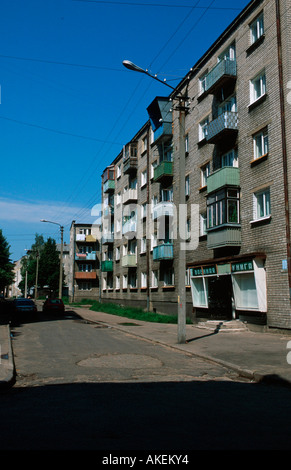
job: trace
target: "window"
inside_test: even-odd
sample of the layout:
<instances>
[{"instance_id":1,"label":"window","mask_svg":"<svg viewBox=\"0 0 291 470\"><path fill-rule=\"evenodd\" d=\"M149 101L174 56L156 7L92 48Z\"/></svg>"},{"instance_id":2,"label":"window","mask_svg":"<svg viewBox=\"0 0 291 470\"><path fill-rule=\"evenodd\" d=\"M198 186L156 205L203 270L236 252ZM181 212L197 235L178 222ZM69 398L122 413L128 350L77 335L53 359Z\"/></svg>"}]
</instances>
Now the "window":
<instances>
[{"instance_id":1,"label":"window","mask_svg":"<svg viewBox=\"0 0 291 470\"><path fill-rule=\"evenodd\" d=\"M121 229L121 219L117 219L116 222L116 232L119 233Z\"/></svg>"},{"instance_id":2,"label":"window","mask_svg":"<svg viewBox=\"0 0 291 470\"><path fill-rule=\"evenodd\" d=\"M152 281L151 286L154 288L158 287L158 272L157 270L153 270L152 273Z\"/></svg>"},{"instance_id":3,"label":"window","mask_svg":"<svg viewBox=\"0 0 291 470\"><path fill-rule=\"evenodd\" d=\"M78 286L79 290L91 290L92 286L90 282L81 282Z\"/></svg>"},{"instance_id":4,"label":"window","mask_svg":"<svg viewBox=\"0 0 291 470\"><path fill-rule=\"evenodd\" d=\"M199 79L199 90L200 94L203 94L206 90L206 85L207 71L206 73L202 75Z\"/></svg>"},{"instance_id":5,"label":"window","mask_svg":"<svg viewBox=\"0 0 291 470\"><path fill-rule=\"evenodd\" d=\"M129 287L133 289L135 289L137 286L137 277L136 272L133 272L129 274Z\"/></svg>"},{"instance_id":6,"label":"window","mask_svg":"<svg viewBox=\"0 0 291 470\"><path fill-rule=\"evenodd\" d=\"M121 192L118 192L116 196L116 203L117 205L121 203Z\"/></svg>"},{"instance_id":7,"label":"window","mask_svg":"<svg viewBox=\"0 0 291 470\"><path fill-rule=\"evenodd\" d=\"M118 274L116 277L116 290L119 290L120 288L120 277Z\"/></svg>"},{"instance_id":8,"label":"window","mask_svg":"<svg viewBox=\"0 0 291 470\"><path fill-rule=\"evenodd\" d=\"M115 251L116 256L115 257L116 261L119 261L120 259L120 247L116 247L116 253Z\"/></svg>"},{"instance_id":9,"label":"window","mask_svg":"<svg viewBox=\"0 0 291 470\"><path fill-rule=\"evenodd\" d=\"M210 162L202 167L201 168L201 188L205 187L207 184L207 179L210 174Z\"/></svg>"},{"instance_id":10,"label":"window","mask_svg":"<svg viewBox=\"0 0 291 470\"><path fill-rule=\"evenodd\" d=\"M157 160L155 161L151 164L151 179L154 178L154 171L158 164Z\"/></svg>"},{"instance_id":11,"label":"window","mask_svg":"<svg viewBox=\"0 0 291 470\"><path fill-rule=\"evenodd\" d=\"M126 243L124 246L123 244L123 256L126 256L128 253L128 248Z\"/></svg>"},{"instance_id":12,"label":"window","mask_svg":"<svg viewBox=\"0 0 291 470\"><path fill-rule=\"evenodd\" d=\"M237 151L236 149L232 149L232 150L221 156L221 168L226 167L238 167L238 160Z\"/></svg>"},{"instance_id":13,"label":"window","mask_svg":"<svg viewBox=\"0 0 291 470\"><path fill-rule=\"evenodd\" d=\"M120 163L117 167L116 177L117 179L121 177L121 165Z\"/></svg>"},{"instance_id":14,"label":"window","mask_svg":"<svg viewBox=\"0 0 291 470\"><path fill-rule=\"evenodd\" d=\"M185 179L185 195L188 196L190 195L190 179L188 174Z\"/></svg>"},{"instance_id":15,"label":"window","mask_svg":"<svg viewBox=\"0 0 291 470\"><path fill-rule=\"evenodd\" d=\"M142 171L141 176L141 186L142 186L146 185L147 181L147 170L143 170L145 171Z\"/></svg>"},{"instance_id":16,"label":"window","mask_svg":"<svg viewBox=\"0 0 291 470\"><path fill-rule=\"evenodd\" d=\"M206 213L202 213L204 214L200 214L200 237L202 237L206 235L208 233L206 232L207 226L207 217Z\"/></svg>"},{"instance_id":17,"label":"window","mask_svg":"<svg viewBox=\"0 0 291 470\"><path fill-rule=\"evenodd\" d=\"M264 129L253 136L254 159L257 159L267 154L268 152L268 133L267 129Z\"/></svg>"},{"instance_id":18,"label":"window","mask_svg":"<svg viewBox=\"0 0 291 470\"><path fill-rule=\"evenodd\" d=\"M148 142L147 141L147 137L144 137L142 140L142 152L145 152L147 149Z\"/></svg>"},{"instance_id":19,"label":"window","mask_svg":"<svg viewBox=\"0 0 291 470\"><path fill-rule=\"evenodd\" d=\"M147 273L145 272L141 272L141 288L146 288L147 286Z\"/></svg>"},{"instance_id":20,"label":"window","mask_svg":"<svg viewBox=\"0 0 291 470\"><path fill-rule=\"evenodd\" d=\"M164 277L163 282L164 280L164 286L173 286L174 284L174 270L172 266L164 271Z\"/></svg>"},{"instance_id":21,"label":"window","mask_svg":"<svg viewBox=\"0 0 291 470\"><path fill-rule=\"evenodd\" d=\"M185 153L188 154L189 152L189 136L187 133L185 136Z\"/></svg>"},{"instance_id":22,"label":"window","mask_svg":"<svg viewBox=\"0 0 291 470\"><path fill-rule=\"evenodd\" d=\"M162 189L161 192L161 202L173 202L173 189L172 187L168 189Z\"/></svg>"},{"instance_id":23,"label":"window","mask_svg":"<svg viewBox=\"0 0 291 470\"><path fill-rule=\"evenodd\" d=\"M127 274L123 275L123 289L127 289L128 284L127 275L125 275Z\"/></svg>"},{"instance_id":24,"label":"window","mask_svg":"<svg viewBox=\"0 0 291 470\"><path fill-rule=\"evenodd\" d=\"M251 23L250 27L251 43L252 44L254 44L259 38L263 36L264 32L264 22L263 13L262 13Z\"/></svg>"},{"instance_id":25,"label":"window","mask_svg":"<svg viewBox=\"0 0 291 470\"><path fill-rule=\"evenodd\" d=\"M232 96L219 105L218 110L218 115L220 115L226 112L237 112L237 106L236 95L234 95Z\"/></svg>"},{"instance_id":26,"label":"window","mask_svg":"<svg viewBox=\"0 0 291 470\"><path fill-rule=\"evenodd\" d=\"M206 139L207 133L207 127L209 123L209 116L199 123L199 142L204 141L202 140Z\"/></svg>"},{"instance_id":27,"label":"window","mask_svg":"<svg viewBox=\"0 0 291 470\"><path fill-rule=\"evenodd\" d=\"M256 310L258 309L258 301L256 285L254 275L254 273L241 273L233 276L233 285L236 307L237 309Z\"/></svg>"},{"instance_id":28,"label":"window","mask_svg":"<svg viewBox=\"0 0 291 470\"><path fill-rule=\"evenodd\" d=\"M156 245L157 247L157 233L153 233L152 235L151 233L151 252Z\"/></svg>"},{"instance_id":29,"label":"window","mask_svg":"<svg viewBox=\"0 0 291 470\"><path fill-rule=\"evenodd\" d=\"M192 277L191 280L192 291L193 303L194 307L208 308L208 278L206 277Z\"/></svg>"},{"instance_id":30,"label":"window","mask_svg":"<svg viewBox=\"0 0 291 470\"><path fill-rule=\"evenodd\" d=\"M90 264L80 264L79 267L79 272L92 272L92 265Z\"/></svg>"},{"instance_id":31,"label":"window","mask_svg":"<svg viewBox=\"0 0 291 470\"><path fill-rule=\"evenodd\" d=\"M224 60L235 60L236 53L235 49L235 45L234 43L232 44L224 50L222 54L220 54L218 58L218 62L220 62Z\"/></svg>"},{"instance_id":32,"label":"window","mask_svg":"<svg viewBox=\"0 0 291 470\"><path fill-rule=\"evenodd\" d=\"M266 94L266 81L265 72L263 71L253 79L250 82L250 94L251 104L253 103L264 95Z\"/></svg>"},{"instance_id":33,"label":"window","mask_svg":"<svg viewBox=\"0 0 291 470\"><path fill-rule=\"evenodd\" d=\"M141 206L141 219L143 219L147 217L147 203L143 203Z\"/></svg>"},{"instance_id":34,"label":"window","mask_svg":"<svg viewBox=\"0 0 291 470\"><path fill-rule=\"evenodd\" d=\"M141 238L141 244L140 253L145 253L146 251L146 237L142 237L144 238Z\"/></svg>"},{"instance_id":35,"label":"window","mask_svg":"<svg viewBox=\"0 0 291 470\"><path fill-rule=\"evenodd\" d=\"M270 188L267 188L263 190L255 193L254 194L254 220L259 220L261 219L270 217L271 213L270 194Z\"/></svg>"},{"instance_id":36,"label":"window","mask_svg":"<svg viewBox=\"0 0 291 470\"><path fill-rule=\"evenodd\" d=\"M226 188L208 196L207 201L207 227L208 229L225 224L239 224L239 190L235 189L230 189Z\"/></svg>"}]
</instances>

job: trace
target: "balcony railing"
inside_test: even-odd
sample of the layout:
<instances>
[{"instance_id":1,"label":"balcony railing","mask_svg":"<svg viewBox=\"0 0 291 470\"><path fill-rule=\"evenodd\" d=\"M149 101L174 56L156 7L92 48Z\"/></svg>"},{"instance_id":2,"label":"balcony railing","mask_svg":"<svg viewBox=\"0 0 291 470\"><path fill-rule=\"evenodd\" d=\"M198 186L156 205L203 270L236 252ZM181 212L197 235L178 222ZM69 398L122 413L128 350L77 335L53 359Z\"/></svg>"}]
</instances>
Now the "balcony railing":
<instances>
[{"instance_id":1,"label":"balcony railing","mask_svg":"<svg viewBox=\"0 0 291 470\"><path fill-rule=\"evenodd\" d=\"M76 253L75 256L75 260L92 260L96 260L96 253L94 252L92 253Z\"/></svg>"},{"instance_id":2,"label":"balcony railing","mask_svg":"<svg viewBox=\"0 0 291 470\"><path fill-rule=\"evenodd\" d=\"M162 138L167 139L172 136L172 123L170 122L163 122L154 132L154 142L155 142L162 139Z\"/></svg>"},{"instance_id":3,"label":"balcony railing","mask_svg":"<svg viewBox=\"0 0 291 470\"><path fill-rule=\"evenodd\" d=\"M124 174L134 173L137 169L137 161L138 163L137 157L129 157L123 160L123 170Z\"/></svg>"},{"instance_id":4,"label":"balcony railing","mask_svg":"<svg viewBox=\"0 0 291 470\"><path fill-rule=\"evenodd\" d=\"M123 195L123 204L127 204L138 201L137 200L137 189L128 189Z\"/></svg>"},{"instance_id":5,"label":"balcony railing","mask_svg":"<svg viewBox=\"0 0 291 470\"><path fill-rule=\"evenodd\" d=\"M154 170L154 181L160 181L164 178L168 178L173 176L173 163L170 161L162 161Z\"/></svg>"},{"instance_id":6,"label":"balcony railing","mask_svg":"<svg viewBox=\"0 0 291 470\"><path fill-rule=\"evenodd\" d=\"M217 142L220 138L230 134L231 133L236 133L238 130L238 116L237 112L226 111L207 125L206 141L209 143L213 143Z\"/></svg>"},{"instance_id":7,"label":"balcony railing","mask_svg":"<svg viewBox=\"0 0 291 470\"><path fill-rule=\"evenodd\" d=\"M137 224L136 220L128 220L128 221L124 223L122 227L122 231L123 235L127 235L131 233L132 233L134 236L137 230Z\"/></svg>"},{"instance_id":8,"label":"balcony railing","mask_svg":"<svg viewBox=\"0 0 291 470\"><path fill-rule=\"evenodd\" d=\"M111 260L106 260L101 262L101 271L104 272L112 272L113 270L113 261Z\"/></svg>"},{"instance_id":9,"label":"balcony railing","mask_svg":"<svg viewBox=\"0 0 291 470\"><path fill-rule=\"evenodd\" d=\"M135 254L129 254L122 257L122 266L125 267L137 267L137 258Z\"/></svg>"},{"instance_id":10,"label":"balcony railing","mask_svg":"<svg viewBox=\"0 0 291 470\"><path fill-rule=\"evenodd\" d=\"M114 191L115 187L115 180L110 180L108 179L105 183L104 181L103 189L104 193L111 192L109 191Z\"/></svg>"},{"instance_id":11,"label":"balcony railing","mask_svg":"<svg viewBox=\"0 0 291 470\"><path fill-rule=\"evenodd\" d=\"M159 203L153 207L153 213L152 215L154 220L155 220L161 217L168 216L173 217L174 215L174 204L171 202L161 202Z\"/></svg>"},{"instance_id":12,"label":"balcony railing","mask_svg":"<svg viewBox=\"0 0 291 470\"><path fill-rule=\"evenodd\" d=\"M153 248L153 260L156 261L167 260L171 260L174 258L173 249L173 244L171 243L164 243L166 244L159 245Z\"/></svg>"},{"instance_id":13,"label":"balcony railing","mask_svg":"<svg viewBox=\"0 0 291 470\"><path fill-rule=\"evenodd\" d=\"M225 167L216 171L207 177L207 192L210 193L221 188L225 186L240 186L240 169L235 167Z\"/></svg>"},{"instance_id":14,"label":"balcony railing","mask_svg":"<svg viewBox=\"0 0 291 470\"><path fill-rule=\"evenodd\" d=\"M222 226L221 228L212 231L208 231L207 236L207 249L213 249L234 246L241 246L241 228L239 227Z\"/></svg>"},{"instance_id":15,"label":"balcony railing","mask_svg":"<svg viewBox=\"0 0 291 470\"><path fill-rule=\"evenodd\" d=\"M207 74L206 78L205 93L214 93L218 87L220 87L226 82L230 80L234 80L237 74L236 69L236 61L228 58L224 58L226 59L219 61L215 67Z\"/></svg>"},{"instance_id":16,"label":"balcony railing","mask_svg":"<svg viewBox=\"0 0 291 470\"><path fill-rule=\"evenodd\" d=\"M114 242L114 234L113 232L109 232L107 233L103 233L102 238L102 244L110 244Z\"/></svg>"},{"instance_id":17,"label":"balcony railing","mask_svg":"<svg viewBox=\"0 0 291 470\"><path fill-rule=\"evenodd\" d=\"M97 278L97 273L95 272L76 272L75 275L75 279L82 280L93 280Z\"/></svg>"}]
</instances>

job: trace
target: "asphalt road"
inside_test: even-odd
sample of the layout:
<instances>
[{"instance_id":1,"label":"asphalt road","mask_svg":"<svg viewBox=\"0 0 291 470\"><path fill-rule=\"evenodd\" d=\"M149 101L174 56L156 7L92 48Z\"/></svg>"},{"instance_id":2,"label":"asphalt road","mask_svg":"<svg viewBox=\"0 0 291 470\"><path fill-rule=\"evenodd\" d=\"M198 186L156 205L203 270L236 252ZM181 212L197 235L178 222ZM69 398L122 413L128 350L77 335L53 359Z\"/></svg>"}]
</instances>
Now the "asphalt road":
<instances>
[{"instance_id":1,"label":"asphalt road","mask_svg":"<svg viewBox=\"0 0 291 470\"><path fill-rule=\"evenodd\" d=\"M125 454L136 451L176 453L180 451L190 453L196 450L250 450L291 449L290 433L291 405L289 389L239 382L223 368L125 334L119 331L84 322L67 314L66 319L54 320L43 317L40 322L23 324L12 329L17 379L16 385L8 392L1 395L0 416L0 450L99 450L104 456L121 450Z\"/></svg>"}]
</instances>

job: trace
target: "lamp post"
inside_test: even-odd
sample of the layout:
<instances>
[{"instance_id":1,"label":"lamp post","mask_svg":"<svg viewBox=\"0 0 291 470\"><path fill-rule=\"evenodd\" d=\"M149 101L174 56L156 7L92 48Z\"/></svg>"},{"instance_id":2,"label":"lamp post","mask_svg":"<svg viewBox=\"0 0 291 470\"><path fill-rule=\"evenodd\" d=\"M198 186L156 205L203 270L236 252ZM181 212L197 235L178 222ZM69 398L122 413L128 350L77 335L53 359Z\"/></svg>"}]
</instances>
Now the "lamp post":
<instances>
[{"instance_id":1,"label":"lamp post","mask_svg":"<svg viewBox=\"0 0 291 470\"><path fill-rule=\"evenodd\" d=\"M178 307L178 343L182 344L186 342L186 285L185 281L186 265L186 256L185 249L181 248L184 230L182 230L182 236L179 229L178 231L179 252L178 265L178 297L177 301ZM185 123L185 102L189 99L185 96L178 96L173 93L173 98L179 99L180 103L178 108L179 110L179 151L178 155L179 161L179 176L180 180L179 197L178 219L179 223L182 223L183 219L181 211L185 208L186 197L185 194L185 149L184 145ZM130 70L145 74L170 88L176 92L177 90L165 81L158 79L156 75L152 75L147 71L128 60L124 60L123 65Z\"/></svg>"},{"instance_id":2,"label":"lamp post","mask_svg":"<svg viewBox=\"0 0 291 470\"><path fill-rule=\"evenodd\" d=\"M41 222L44 222L54 224L59 226L60 227L61 237L61 244L60 261L60 265L59 284L59 298L62 298L62 294L63 268L62 262L63 260L63 236L64 228L61 224L43 219L41 219Z\"/></svg>"}]
</instances>

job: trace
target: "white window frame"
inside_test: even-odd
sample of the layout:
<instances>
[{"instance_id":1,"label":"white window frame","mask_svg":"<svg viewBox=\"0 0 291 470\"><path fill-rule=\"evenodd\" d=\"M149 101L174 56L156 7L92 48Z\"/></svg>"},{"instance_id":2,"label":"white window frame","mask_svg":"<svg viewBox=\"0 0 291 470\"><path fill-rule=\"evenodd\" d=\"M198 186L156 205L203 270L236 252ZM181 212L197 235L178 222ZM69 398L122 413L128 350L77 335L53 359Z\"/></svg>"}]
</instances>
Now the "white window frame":
<instances>
[{"instance_id":1,"label":"white window frame","mask_svg":"<svg viewBox=\"0 0 291 470\"><path fill-rule=\"evenodd\" d=\"M147 273L145 272L141 272L141 288L146 288L147 286Z\"/></svg>"},{"instance_id":2,"label":"white window frame","mask_svg":"<svg viewBox=\"0 0 291 470\"><path fill-rule=\"evenodd\" d=\"M253 196L253 219L252 223L253 222L271 218L271 200L270 187L268 187L254 193ZM263 211L262 216L259 212L262 207Z\"/></svg>"},{"instance_id":3,"label":"white window frame","mask_svg":"<svg viewBox=\"0 0 291 470\"><path fill-rule=\"evenodd\" d=\"M157 288L158 286L158 270L153 270L151 274L151 287L153 288Z\"/></svg>"},{"instance_id":4,"label":"white window frame","mask_svg":"<svg viewBox=\"0 0 291 470\"><path fill-rule=\"evenodd\" d=\"M188 174L185 178L185 196L187 196L185 197L190 196L190 177Z\"/></svg>"},{"instance_id":5,"label":"white window frame","mask_svg":"<svg viewBox=\"0 0 291 470\"><path fill-rule=\"evenodd\" d=\"M145 253L146 251L146 237L142 237L141 240L140 244L141 243L140 247L141 245L140 249L140 253Z\"/></svg>"},{"instance_id":6,"label":"white window frame","mask_svg":"<svg viewBox=\"0 0 291 470\"><path fill-rule=\"evenodd\" d=\"M151 163L151 179L155 178L154 177L154 171L157 166L158 166L158 162L156 159L155 161Z\"/></svg>"},{"instance_id":7,"label":"white window frame","mask_svg":"<svg viewBox=\"0 0 291 470\"><path fill-rule=\"evenodd\" d=\"M208 163L204 165L200 168L201 172L201 188L204 188L207 184L207 179L210 174L210 162L208 162Z\"/></svg>"},{"instance_id":8,"label":"white window frame","mask_svg":"<svg viewBox=\"0 0 291 470\"><path fill-rule=\"evenodd\" d=\"M210 120L208 115L206 118L202 120L199 124L199 132L198 139L199 137L199 142L202 142L205 138L206 140L207 130L207 125L208 127Z\"/></svg>"},{"instance_id":9,"label":"white window frame","mask_svg":"<svg viewBox=\"0 0 291 470\"><path fill-rule=\"evenodd\" d=\"M116 177L118 180L121 176L121 164L119 164L118 166L117 164Z\"/></svg>"},{"instance_id":10,"label":"white window frame","mask_svg":"<svg viewBox=\"0 0 291 470\"><path fill-rule=\"evenodd\" d=\"M115 260L118 261L120 260L120 246L118 246L117 248L116 246L115 253Z\"/></svg>"},{"instance_id":11,"label":"white window frame","mask_svg":"<svg viewBox=\"0 0 291 470\"><path fill-rule=\"evenodd\" d=\"M200 217L200 228L199 226L200 237L207 235L207 213L205 212L206 213L201 213L199 219Z\"/></svg>"},{"instance_id":12,"label":"white window frame","mask_svg":"<svg viewBox=\"0 0 291 470\"><path fill-rule=\"evenodd\" d=\"M266 128L262 130L253 135L253 150L254 160L255 160L267 154L268 154L269 149L268 138L268 132L267 128Z\"/></svg>"},{"instance_id":13,"label":"white window frame","mask_svg":"<svg viewBox=\"0 0 291 470\"><path fill-rule=\"evenodd\" d=\"M118 290L120 290L120 275L116 275L116 285L115 289Z\"/></svg>"},{"instance_id":14,"label":"white window frame","mask_svg":"<svg viewBox=\"0 0 291 470\"><path fill-rule=\"evenodd\" d=\"M122 282L123 280L122 285L122 287L123 289L127 289L128 285L128 278L127 274L124 274L123 277Z\"/></svg>"},{"instance_id":15,"label":"white window frame","mask_svg":"<svg viewBox=\"0 0 291 470\"><path fill-rule=\"evenodd\" d=\"M252 79L250 81L250 104L252 104L259 100L261 98L266 94L266 77L265 70L262 70L261 72Z\"/></svg>"},{"instance_id":16,"label":"white window frame","mask_svg":"<svg viewBox=\"0 0 291 470\"><path fill-rule=\"evenodd\" d=\"M238 156L237 149L231 149L230 151L226 153L221 156L221 168L228 167L238 167Z\"/></svg>"},{"instance_id":17,"label":"white window frame","mask_svg":"<svg viewBox=\"0 0 291 470\"><path fill-rule=\"evenodd\" d=\"M146 169L142 171L141 174L141 187L145 186L147 183L147 171Z\"/></svg>"},{"instance_id":18,"label":"white window frame","mask_svg":"<svg viewBox=\"0 0 291 470\"><path fill-rule=\"evenodd\" d=\"M262 11L261 13L250 25L250 33L251 45L256 43L264 34L264 15Z\"/></svg>"}]
</instances>

